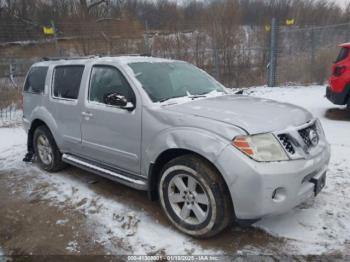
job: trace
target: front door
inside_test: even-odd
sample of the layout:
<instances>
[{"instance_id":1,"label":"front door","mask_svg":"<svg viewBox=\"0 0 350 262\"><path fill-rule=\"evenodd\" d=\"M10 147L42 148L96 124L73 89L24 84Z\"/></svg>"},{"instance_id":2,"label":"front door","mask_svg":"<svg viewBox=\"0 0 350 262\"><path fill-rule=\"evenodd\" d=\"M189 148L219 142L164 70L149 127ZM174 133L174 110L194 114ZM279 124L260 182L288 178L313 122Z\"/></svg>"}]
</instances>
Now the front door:
<instances>
[{"instance_id":1,"label":"front door","mask_svg":"<svg viewBox=\"0 0 350 262\"><path fill-rule=\"evenodd\" d=\"M82 111L82 149L81 154L90 159L115 168L135 174L139 174L140 170L141 127L141 110L140 101L136 101L135 93L124 76L116 67L109 65L93 65L91 73L90 81L84 107ZM125 109L120 107L107 104L105 97L112 93L116 93L124 96L127 100L135 105L135 109Z\"/></svg>"}]
</instances>

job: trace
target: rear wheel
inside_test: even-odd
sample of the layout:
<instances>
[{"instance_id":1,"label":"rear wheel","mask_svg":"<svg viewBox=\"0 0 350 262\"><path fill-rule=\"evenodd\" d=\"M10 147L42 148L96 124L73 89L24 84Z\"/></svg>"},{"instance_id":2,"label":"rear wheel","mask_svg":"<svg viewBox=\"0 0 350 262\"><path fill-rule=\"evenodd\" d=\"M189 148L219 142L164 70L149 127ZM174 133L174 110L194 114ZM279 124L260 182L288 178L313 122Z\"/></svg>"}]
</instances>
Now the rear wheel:
<instances>
[{"instance_id":1,"label":"rear wheel","mask_svg":"<svg viewBox=\"0 0 350 262\"><path fill-rule=\"evenodd\" d=\"M233 221L233 208L229 194L224 181L216 169L210 165L207 161L194 155L185 155L174 159L164 166L159 184L159 194L162 207L167 216L174 225L181 231L192 236L204 238L217 234L225 228L229 223Z\"/></svg>"},{"instance_id":2,"label":"rear wheel","mask_svg":"<svg viewBox=\"0 0 350 262\"><path fill-rule=\"evenodd\" d=\"M346 109L349 116L350 116L350 98L349 96L347 104L347 108Z\"/></svg>"},{"instance_id":3,"label":"rear wheel","mask_svg":"<svg viewBox=\"0 0 350 262\"><path fill-rule=\"evenodd\" d=\"M38 161L41 167L45 170L51 172L59 171L61 169L65 166L62 160L62 156L50 131L46 126L40 126L35 130L34 135L34 145L35 153L37 156Z\"/></svg>"}]
</instances>

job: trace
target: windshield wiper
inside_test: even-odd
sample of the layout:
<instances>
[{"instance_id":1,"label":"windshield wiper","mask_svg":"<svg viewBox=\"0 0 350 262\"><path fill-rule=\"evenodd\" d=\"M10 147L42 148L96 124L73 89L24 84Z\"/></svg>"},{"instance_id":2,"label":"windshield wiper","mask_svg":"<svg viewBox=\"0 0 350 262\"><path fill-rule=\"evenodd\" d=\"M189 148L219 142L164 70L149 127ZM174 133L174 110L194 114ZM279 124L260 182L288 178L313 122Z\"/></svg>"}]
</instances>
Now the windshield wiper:
<instances>
[{"instance_id":1,"label":"windshield wiper","mask_svg":"<svg viewBox=\"0 0 350 262\"><path fill-rule=\"evenodd\" d=\"M158 101L159 102L161 103L167 101L171 99L183 97L187 97L185 96L175 96L173 97L163 98Z\"/></svg>"},{"instance_id":2,"label":"windshield wiper","mask_svg":"<svg viewBox=\"0 0 350 262\"><path fill-rule=\"evenodd\" d=\"M199 95L195 95L187 96L191 99L193 99L205 97L207 96L203 94L204 95L201 94Z\"/></svg>"}]
</instances>

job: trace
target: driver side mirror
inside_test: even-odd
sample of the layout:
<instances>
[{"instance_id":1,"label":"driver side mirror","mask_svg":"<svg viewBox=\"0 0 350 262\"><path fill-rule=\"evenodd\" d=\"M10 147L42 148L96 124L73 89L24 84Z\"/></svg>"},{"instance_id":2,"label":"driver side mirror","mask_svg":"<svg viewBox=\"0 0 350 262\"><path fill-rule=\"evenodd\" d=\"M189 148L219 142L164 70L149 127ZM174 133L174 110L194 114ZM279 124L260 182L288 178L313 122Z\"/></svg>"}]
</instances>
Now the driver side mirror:
<instances>
[{"instance_id":1,"label":"driver side mirror","mask_svg":"<svg viewBox=\"0 0 350 262\"><path fill-rule=\"evenodd\" d=\"M116 93L109 93L104 96L104 100L103 98L105 104L110 105L117 106L123 109L129 110L133 110L135 107L133 103L128 101L123 95Z\"/></svg>"}]
</instances>

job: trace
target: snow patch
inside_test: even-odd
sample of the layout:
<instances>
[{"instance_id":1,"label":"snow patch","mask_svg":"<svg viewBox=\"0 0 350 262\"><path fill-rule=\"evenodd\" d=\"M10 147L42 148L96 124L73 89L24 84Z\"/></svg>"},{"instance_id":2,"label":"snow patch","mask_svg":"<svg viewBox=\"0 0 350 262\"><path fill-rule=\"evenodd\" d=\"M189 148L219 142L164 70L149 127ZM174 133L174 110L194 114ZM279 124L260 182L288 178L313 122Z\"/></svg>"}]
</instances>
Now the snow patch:
<instances>
[{"instance_id":1,"label":"snow patch","mask_svg":"<svg viewBox=\"0 0 350 262\"><path fill-rule=\"evenodd\" d=\"M67 246L66 249L68 251L72 253L80 253L78 245L79 244L75 241L70 241Z\"/></svg>"},{"instance_id":2,"label":"snow patch","mask_svg":"<svg viewBox=\"0 0 350 262\"><path fill-rule=\"evenodd\" d=\"M56 223L56 225L64 225L68 222L70 221L67 219L60 219L62 220L57 220Z\"/></svg>"}]
</instances>

